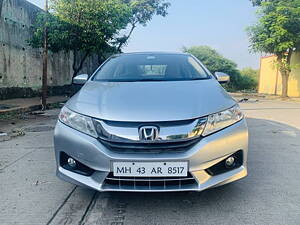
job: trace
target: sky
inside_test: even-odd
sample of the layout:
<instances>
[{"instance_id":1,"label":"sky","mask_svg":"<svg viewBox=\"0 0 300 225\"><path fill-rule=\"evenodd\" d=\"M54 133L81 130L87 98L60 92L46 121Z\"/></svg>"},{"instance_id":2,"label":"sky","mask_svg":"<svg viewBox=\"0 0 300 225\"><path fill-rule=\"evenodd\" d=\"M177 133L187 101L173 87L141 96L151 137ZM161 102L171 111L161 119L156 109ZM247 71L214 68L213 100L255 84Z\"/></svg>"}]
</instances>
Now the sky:
<instances>
[{"instance_id":1,"label":"sky","mask_svg":"<svg viewBox=\"0 0 300 225\"><path fill-rule=\"evenodd\" d=\"M256 8L254 8L249 0L167 0L172 4L168 10L168 17L155 16L151 22L145 27L141 26L136 28L128 45L124 48L124 52L147 51L169 51L176 52L181 51L183 46L188 47L202 45L207 45L215 49L225 57L230 59L237 63L239 68L251 67L255 69L259 69L259 60L260 56L249 52L249 41L245 30L247 26L254 24L257 18L255 13ZM42 8L44 0L28 0Z\"/></svg>"}]
</instances>

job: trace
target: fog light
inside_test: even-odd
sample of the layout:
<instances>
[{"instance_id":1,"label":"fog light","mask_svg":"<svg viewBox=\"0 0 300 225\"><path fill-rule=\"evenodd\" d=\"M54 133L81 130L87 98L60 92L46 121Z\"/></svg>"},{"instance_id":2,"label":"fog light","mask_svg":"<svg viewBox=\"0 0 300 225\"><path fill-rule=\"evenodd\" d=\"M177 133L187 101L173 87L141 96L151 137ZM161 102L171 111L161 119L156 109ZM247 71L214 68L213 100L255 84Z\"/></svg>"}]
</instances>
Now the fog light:
<instances>
[{"instance_id":1,"label":"fog light","mask_svg":"<svg viewBox=\"0 0 300 225\"><path fill-rule=\"evenodd\" d=\"M234 166L235 160L235 158L234 157L230 157L226 159L225 163L227 167L231 167Z\"/></svg>"},{"instance_id":2,"label":"fog light","mask_svg":"<svg viewBox=\"0 0 300 225\"><path fill-rule=\"evenodd\" d=\"M68 160L67 161L69 166L73 168L77 167L76 166L76 161L72 158L68 158Z\"/></svg>"},{"instance_id":3,"label":"fog light","mask_svg":"<svg viewBox=\"0 0 300 225\"><path fill-rule=\"evenodd\" d=\"M243 164L243 152L244 151L240 150L229 156L223 160L207 169L206 170L207 173L212 176L218 175L232 170L241 167Z\"/></svg>"}]
</instances>

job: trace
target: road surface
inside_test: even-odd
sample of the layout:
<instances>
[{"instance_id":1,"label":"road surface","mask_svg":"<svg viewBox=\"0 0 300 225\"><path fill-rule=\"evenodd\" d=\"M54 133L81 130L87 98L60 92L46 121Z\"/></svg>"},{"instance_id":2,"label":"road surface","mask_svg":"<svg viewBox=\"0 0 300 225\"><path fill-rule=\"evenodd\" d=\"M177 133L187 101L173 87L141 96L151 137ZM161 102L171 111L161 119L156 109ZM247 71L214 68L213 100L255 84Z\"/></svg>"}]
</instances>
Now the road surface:
<instances>
[{"instance_id":1,"label":"road surface","mask_svg":"<svg viewBox=\"0 0 300 225\"><path fill-rule=\"evenodd\" d=\"M13 123L0 123L1 130L20 127L25 131L25 135L0 143L0 225L19 224L37 225L44 224L54 224L145 225L176 225L219 224L237 225L244 224L300 225L300 103L264 100L256 101L251 100L241 104L246 115L250 131L249 172L248 177L235 183L197 193L192 192L184 193L100 193L64 182L55 177L55 166L53 150L53 128L55 124L58 110L48 111L46 115L35 116Z\"/></svg>"}]
</instances>

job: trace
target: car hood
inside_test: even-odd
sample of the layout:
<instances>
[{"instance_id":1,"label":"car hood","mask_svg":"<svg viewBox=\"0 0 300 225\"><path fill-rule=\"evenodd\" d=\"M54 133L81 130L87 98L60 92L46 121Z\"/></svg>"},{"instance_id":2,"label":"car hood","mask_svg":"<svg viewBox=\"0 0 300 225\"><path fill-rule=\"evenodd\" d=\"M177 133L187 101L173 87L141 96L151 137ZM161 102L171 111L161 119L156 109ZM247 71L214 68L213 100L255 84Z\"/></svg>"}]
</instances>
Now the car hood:
<instances>
[{"instance_id":1,"label":"car hood","mask_svg":"<svg viewBox=\"0 0 300 225\"><path fill-rule=\"evenodd\" d=\"M67 103L67 107L76 112L96 118L105 120L118 121L152 122L186 120L204 116L230 108L236 103L219 84L215 79L209 79L208 80L186 81L150 82L108 82L88 81L77 94L72 97Z\"/></svg>"}]
</instances>

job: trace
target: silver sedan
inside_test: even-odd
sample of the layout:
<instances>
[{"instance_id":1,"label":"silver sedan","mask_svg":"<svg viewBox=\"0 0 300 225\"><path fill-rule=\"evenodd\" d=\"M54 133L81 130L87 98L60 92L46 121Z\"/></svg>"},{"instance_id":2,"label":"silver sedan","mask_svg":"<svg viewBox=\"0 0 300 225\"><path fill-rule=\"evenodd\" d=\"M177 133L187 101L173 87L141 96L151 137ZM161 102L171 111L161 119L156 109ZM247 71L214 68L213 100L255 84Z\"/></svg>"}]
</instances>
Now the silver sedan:
<instances>
[{"instance_id":1,"label":"silver sedan","mask_svg":"<svg viewBox=\"0 0 300 225\"><path fill-rule=\"evenodd\" d=\"M92 76L84 74L75 77L73 83L83 85L80 91L70 99L62 109L55 130L54 142L58 177L72 183L89 187L101 191L125 191L148 192L179 191L198 191L232 182L247 176L248 129L243 114L235 100L230 97L220 84L228 82L230 77L222 72L211 74L202 63L190 54L145 52L121 54L112 56L96 70Z\"/></svg>"}]
</instances>

